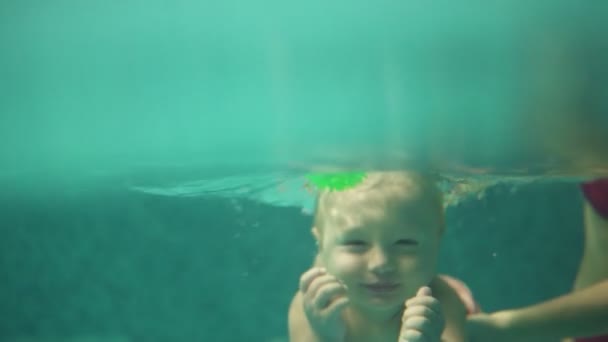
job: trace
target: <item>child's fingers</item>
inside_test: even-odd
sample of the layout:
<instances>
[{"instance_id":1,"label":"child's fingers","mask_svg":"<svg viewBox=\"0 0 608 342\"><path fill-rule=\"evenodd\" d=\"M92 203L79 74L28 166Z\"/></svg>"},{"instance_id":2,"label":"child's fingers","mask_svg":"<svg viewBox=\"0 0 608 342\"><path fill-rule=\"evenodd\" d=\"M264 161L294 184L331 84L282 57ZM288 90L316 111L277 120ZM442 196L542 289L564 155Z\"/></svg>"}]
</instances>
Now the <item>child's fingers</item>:
<instances>
[{"instance_id":1,"label":"child's fingers","mask_svg":"<svg viewBox=\"0 0 608 342\"><path fill-rule=\"evenodd\" d=\"M335 282L330 282L325 284L319 288L313 301L316 307L320 309L327 307L331 300L337 296L346 293L346 288L342 284L337 281L333 281Z\"/></svg>"},{"instance_id":2,"label":"child's fingers","mask_svg":"<svg viewBox=\"0 0 608 342\"><path fill-rule=\"evenodd\" d=\"M413 330L421 332L424 335L432 334L434 331L433 322L429 318L422 316L413 316L415 317L410 317L404 321L402 325L402 329L409 330Z\"/></svg>"},{"instance_id":3,"label":"child's fingers","mask_svg":"<svg viewBox=\"0 0 608 342\"><path fill-rule=\"evenodd\" d=\"M430 289L421 288L418 292L417 296L410 299L406 302L406 309L403 314L402 319L402 330L407 331L411 330L420 332L424 338L434 341L439 338L443 330L444 324L444 319L441 310L440 302L435 298L428 295L430 293Z\"/></svg>"},{"instance_id":4,"label":"child's fingers","mask_svg":"<svg viewBox=\"0 0 608 342\"><path fill-rule=\"evenodd\" d=\"M434 322L439 322L443 319L439 313L425 306L416 305L408 308L405 310L402 316L402 321L405 323L409 318L414 317L425 317Z\"/></svg>"},{"instance_id":5,"label":"child's fingers","mask_svg":"<svg viewBox=\"0 0 608 342\"><path fill-rule=\"evenodd\" d=\"M407 300L405 304L406 308L419 305L421 306L425 306L431 309L436 312L441 313L441 307L440 303L436 298L428 296L420 297L417 296Z\"/></svg>"},{"instance_id":6,"label":"child's fingers","mask_svg":"<svg viewBox=\"0 0 608 342\"><path fill-rule=\"evenodd\" d=\"M426 296L432 296L432 292L431 288L427 286L422 286L417 292L417 297Z\"/></svg>"},{"instance_id":7,"label":"child's fingers","mask_svg":"<svg viewBox=\"0 0 608 342\"><path fill-rule=\"evenodd\" d=\"M399 342L427 342L426 339L423 334L419 331L411 329L407 329L401 333L399 340Z\"/></svg>"},{"instance_id":8,"label":"child's fingers","mask_svg":"<svg viewBox=\"0 0 608 342\"><path fill-rule=\"evenodd\" d=\"M302 275L300 279L299 286L300 291L304 293L307 292L308 288L314 279L320 275L321 275L326 273L325 269L317 267L315 267L307 271Z\"/></svg>"},{"instance_id":9,"label":"child's fingers","mask_svg":"<svg viewBox=\"0 0 608 342\"><path fill-rule=\"evenodd\" d=\"M421 316L414 316L406 319L402 324L401 331L402 329L402 336L407 336L411 338L406 341L440 341L443 330L443 325L441 321L430 319L429 317Z\"/></svg>"},{"instance_id":10,"label":"child's fingers","mask_svg":"<svg viewBox=\"0 0 608 342\"><path fill-rule=\"evenodd\" d=\"M345 296L341 296L332 301L325 311L327 318L331 320L337 318L341 313L345 307L349 304L349 299Z\"/></svg>"},{"instance_id":11,"label":"child's fingers","mask_svg":"<svg viewBox=\"0 0 608 342\"><path fill-rule=\"evenodd\" d=\"M307 290L304 294L304 295L312 300L316 297L319 290L327 284L334 283L339 283L337 279L334 276L327 274L323 275L321 275L316 277L309 286Z\"/></svg>"}]
</instances>

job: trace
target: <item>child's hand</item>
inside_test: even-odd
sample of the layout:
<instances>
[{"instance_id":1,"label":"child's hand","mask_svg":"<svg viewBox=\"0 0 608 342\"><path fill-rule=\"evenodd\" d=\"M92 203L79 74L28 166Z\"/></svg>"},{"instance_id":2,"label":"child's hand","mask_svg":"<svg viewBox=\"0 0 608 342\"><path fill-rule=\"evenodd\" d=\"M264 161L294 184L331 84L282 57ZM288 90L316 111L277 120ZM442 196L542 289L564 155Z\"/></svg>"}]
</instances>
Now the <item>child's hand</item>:
<instances>
[{"instance_id":1,"label":"child's hand","mask_svg":"<svg viewBox=\"0 0 608 342\"><path fill-rule=\"evenodd\" d=\"M431 289L425 286L419 289L416 296L406 301L406 309L403 314L402 319L402 324L399 342L440 342L445 323L440 304L438 300L432 296Z\"/></svg>"},{"instance_id":2,"label":"child's hand","mask_svg":"<svg viewBox=\"0 0 608 342\"><path fill-rule=\"evenodd\" d=\"M346 287L333 276L327 273L325 269L319 268L312 268L303 274L300 280L300 290L303 297L304 311L315 334L321 339L336 340L343 340L345 336L346 330L345 324L341 316L343 310L349 301L346 295Z\"/></svg>"}]
</instances>

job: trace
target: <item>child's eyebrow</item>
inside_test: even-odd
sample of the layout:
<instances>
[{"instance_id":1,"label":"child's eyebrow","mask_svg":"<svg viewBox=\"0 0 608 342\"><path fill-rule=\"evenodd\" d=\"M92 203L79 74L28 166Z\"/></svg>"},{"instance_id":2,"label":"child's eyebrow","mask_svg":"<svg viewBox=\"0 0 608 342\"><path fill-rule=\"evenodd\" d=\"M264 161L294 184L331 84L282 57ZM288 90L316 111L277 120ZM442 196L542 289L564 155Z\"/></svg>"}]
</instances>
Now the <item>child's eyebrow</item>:
<instances>
[{"instance_id":1,"label":"child's eyebrow","mask_svg":"<svg viewBox=\"0 0 608 342\"><path fill-rule=\"evenodd\" d=\"M336 230L338 234L353 234L364 233L366 230L361 226L352 226L344 225L342 226L337 228Z\"/></svg>"}]
</instances>

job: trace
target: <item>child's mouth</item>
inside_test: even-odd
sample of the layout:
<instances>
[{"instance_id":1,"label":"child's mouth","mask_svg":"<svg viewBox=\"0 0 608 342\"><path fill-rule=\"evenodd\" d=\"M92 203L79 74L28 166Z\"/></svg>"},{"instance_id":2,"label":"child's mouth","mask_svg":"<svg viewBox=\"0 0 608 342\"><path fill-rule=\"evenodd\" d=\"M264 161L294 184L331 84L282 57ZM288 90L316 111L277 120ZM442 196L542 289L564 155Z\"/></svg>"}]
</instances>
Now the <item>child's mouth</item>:
<instances>
[{"instance_id":1,"label":"child's mouth","mask_svg":"<svg viewBox=\"0 0 608 342\"><path fill-rule=\"evenodd\" d=\"M372 283L370 284L363 284L363 287L367 289L369 291L376 294L384 294L391 293L398 289L400 285L397 283Z\"/></svg>"}]
</instances>

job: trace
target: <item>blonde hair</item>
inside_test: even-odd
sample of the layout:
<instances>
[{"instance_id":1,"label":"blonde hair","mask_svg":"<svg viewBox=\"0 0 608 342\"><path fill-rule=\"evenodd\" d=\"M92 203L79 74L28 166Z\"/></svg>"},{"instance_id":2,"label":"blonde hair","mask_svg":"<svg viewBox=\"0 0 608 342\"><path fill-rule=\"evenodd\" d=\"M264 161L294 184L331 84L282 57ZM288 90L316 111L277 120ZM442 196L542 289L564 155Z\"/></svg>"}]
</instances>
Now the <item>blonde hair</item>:
<instances>
[{"instance_id":1,"label":"blonde hair","mask_svg":"<svg viewBox=\"0 0 608 342\"><path fill-rule=\"evenodd\" d=\"M317 197L314 214L314 226L321 235L327 222L328 210L333 208L338 204L350 203L354 201L372 201L383 206L396 199L415 197L422 197L430 201L433 206L436 206L441 214L441 225L443 226L444 218L443 193L438 185L438 178L433 175L419 172L409 171L392 171L388 172L373 172L368 174L363 182L352 188L341 191L337 191L325 190L320 192Z\"/></svg>"}]
</instances>

